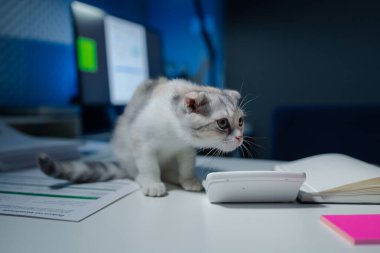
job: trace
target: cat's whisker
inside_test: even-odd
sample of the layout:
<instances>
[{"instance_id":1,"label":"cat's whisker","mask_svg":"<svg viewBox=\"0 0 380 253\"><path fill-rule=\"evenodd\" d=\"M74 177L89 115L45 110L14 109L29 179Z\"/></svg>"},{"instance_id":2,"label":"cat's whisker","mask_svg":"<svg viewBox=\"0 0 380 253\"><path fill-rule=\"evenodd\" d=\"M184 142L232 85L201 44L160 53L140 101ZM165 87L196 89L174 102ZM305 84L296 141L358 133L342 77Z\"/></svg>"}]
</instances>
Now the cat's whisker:
<instances>
[{"instance_id":1,"label":"cat's whisker","mask_svg":"<svg viewBox=\"0 0 380 253\"><path fill-rule=\"evenodd\" d=\"M265 150L266 148L262 145L259 144L254 141L259 140L265 140L268 138L264 137L258 137L244 136L244 142L245 142L256 147L260 148Z\"/></svg>"},{"instance_id":2,"label":"cat's whisker","mask_svg":"<svg viewBox=\"0 0 380 253\"><path fill-rule=\"evenodd\" d=\"M238 107L241 108L241 106L245 101L248 97L248 94L244 95L243 97L239 102Z\"/></svg>"},{"instance_id":3,"label":"cat's whisker","mask_svg":"<svg viewBox=\"0 0 380 253\"><path fill-rule=\"evenodd\" d=\"M206 167L204 163L200 169L201 170L200 173L200 178L202 179L206 177L204 176L208 173L208 169L209 170L207 166ZM196 152L196 156L200 155L200 153L205 151L205 148L199 148ZM206 157L207 157L207 153L206 155L202 155Z\"/></svg>"},{"instance_id":4,"label":"cat's whisker","mask_svg":"<svg viewBox=\"0 0 380 253\"><path fill-rule=\"evenodd\" d=\"M256 153L260 150L258 149L262 150L266 150L265 146L260 145L252 141L246 140L243 142L252 149L249 149L254 153Z\"/></svg>"},{"instance_id":5,"label":"cat's whisker","mask_svg":"<svg viewBox=\"0 0 380 253\"><path fill-rule=\"evenodd\" d=\"M207 178L206 177L207 175L211 169L210 166L211 161L212 163L213 157L213 153L211 152L214 152L215 148L211 148L204 156L205 158L209 158L208 162L201 167L203 167L201 171L201 179ZM207 149L203 148L202 147L202 151L204 151Z\"/></svg>"},{"instance_id":6,"label":"cat's whisker","mask_svg":"<svg viewBox=\"0 0 380 253\"><path fill-rule=\"evenodd\" d=\"M241 109L242 106L240 105L244 104L244 103L248 97L252 95L253 94L247 93L249 94L245 94L240 100L238 104L238 105ZM240 93L241 94L242 94L241 90Z\"/></svg>"},{"instance_id":7,"label":"cat's whisker","mask_svg":"<svg viewBox=\"0 0 380 253\"><path fill-rule=\"evenodd\" d=\"M243 142L239 147L240 151L243 156L243 158L247 158L245 156L245 150L246 152L245 147Z\"/></svg>"},{"instance_id":8,"label":"cat's whisker","mask_svg":"<svg viewBox=\"0 0 380 253\"><path fill-rule=\"evenodd\" d=\"M259 137L247 136L243 136L244 139L250 139L254 140L263 139L267 139L267 137Z\"/></svg>"},{"instance_id":9,"label":"cat's whisker","mask_svg":"<svg viewBox=\"0 0 380 253\"><path fill-rule=\"evenodd\" d=\"M246 140L247 143L253 145L258 148L260 148L264 150L266 149L264 146L251 141Z\"/></svg>"},{"instance_id":10,"label":"cat's whisker","mask_svg":"<svg viewBox=\"0 0 380 253\"><path fill-rule=\"evenodd\" d=\"M241 94L245 83L245 78L243 78L239 91L240 95Z\"/></svg>"},{"instance_id":11,"label":"cat's whisker","mask_svg":"<svg viewBox=\"0 0 380 253\"><path fill-rule=\"evenodd\" d=\"M253 154L251 153L248 147L246 147L246 146L243 142L241 146L243 147L243 148L248 154L251 158L254 158Z\"/></svg>"},{"instance_id":12,"label":"cat's whisker","mask_svg":"<svg viewBox=\"0 0 380 253\"><path fill-rule=\"evenodd\" d=\"M245 153L243 147L243 142L242 145L239 146L239 150L243 157L243 158L247 158L245 156Z\"/></svg>"},{"instance_id":13,"label":"cat's whisker","mask_svg":"<svg viewBox=\"0 0 380 253\"><path fill-rule=\"evenodd\" d=\"M199 148L196 152L196 155L198 155L205 151L207 149L203 148Z\"/></svg>"},{"instance_id":14,"label":"cat's whisker","mask_svg":"<svg viewBox=\"0 0 380 253\"><path fill-rule=\"evenodd\" d=\"M246 108L241 110L244 112L244 117L247 117L255 113L252 113L255 111L251 110L247 110Z\"/></svg>"},{"instance_id":15,"label":"cat's whisker","mask_svg":"<svg viewBox=\"0 0 380 253\"><path fill-rule=\"evenodd\" d=\"M254 101L260 97L258 96L257 96L253 98L248 100L249 101L243 102L245 103L240 106L239 106L244 112L246 107L249 103L250 103Z\"/></svg>"},{"instance_id":16,"label":"cat's whisker","mask_svg":"<svg viewBox=\"0 0 380 253\"><path fill-rule=\"evenodd\" d=\"M205 156L210 155L210 157L214 157L217 150L216 148L211 148L210 151L206 154L207 155Z\"/></svg>"},{"instance_id":17,"label":"cat's whisker","mask_svg":"<svg viewBox=\"0 0 380 253\"><path fill-rule=\"evenodd\" d=\"M218 157L222 157L224 155L224 151L223 150L219 150L218 155Z\"/></svg>"}]
</instances>

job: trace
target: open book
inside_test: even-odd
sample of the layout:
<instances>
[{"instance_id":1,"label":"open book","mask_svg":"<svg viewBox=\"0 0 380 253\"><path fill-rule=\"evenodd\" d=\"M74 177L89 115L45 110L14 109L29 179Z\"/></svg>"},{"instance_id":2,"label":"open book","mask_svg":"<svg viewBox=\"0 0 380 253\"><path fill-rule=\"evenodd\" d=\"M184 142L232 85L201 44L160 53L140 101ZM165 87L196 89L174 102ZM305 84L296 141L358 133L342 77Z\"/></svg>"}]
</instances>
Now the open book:
<instances>
[{"instance_id":1,"label":"open book","mask_svg":"<svg viewBox=\"0 0 380 253\"><path fill-rule=\"evenodd\" d=\"M342 154L323 154L281 164L275 166L275 170L281 171L306 172L306 181L301 187L298 197L300 201L305 202L334 203L373 203L380 204L380 167L370 164Z\"/></svg>"}]
</instances>

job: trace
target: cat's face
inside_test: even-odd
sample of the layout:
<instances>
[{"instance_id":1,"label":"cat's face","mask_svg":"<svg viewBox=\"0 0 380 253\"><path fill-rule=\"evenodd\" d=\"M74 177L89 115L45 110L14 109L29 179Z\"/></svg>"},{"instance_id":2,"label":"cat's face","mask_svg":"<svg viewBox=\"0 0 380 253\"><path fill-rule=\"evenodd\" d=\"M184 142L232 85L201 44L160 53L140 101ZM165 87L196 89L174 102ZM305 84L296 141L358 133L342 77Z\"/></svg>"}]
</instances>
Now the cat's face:
<instances>
[{"instance_id":1,"label":"cat's face","mask_svg":"<svg viewBox=\"0 0 380 253\"><path fill-rule=\"evenodd\" d=\"M221 93L213 92L192 92L186 95L184 103L186 109L185 120L190 129L191 134L193 138L190 141L193 146L201 148L215 148L225 152L230 152L242 145L244 139L243 135L244 127L244 112L239 108L238 103L240 95L237 91L225 90Z\"/></svg>"}]
</instances>

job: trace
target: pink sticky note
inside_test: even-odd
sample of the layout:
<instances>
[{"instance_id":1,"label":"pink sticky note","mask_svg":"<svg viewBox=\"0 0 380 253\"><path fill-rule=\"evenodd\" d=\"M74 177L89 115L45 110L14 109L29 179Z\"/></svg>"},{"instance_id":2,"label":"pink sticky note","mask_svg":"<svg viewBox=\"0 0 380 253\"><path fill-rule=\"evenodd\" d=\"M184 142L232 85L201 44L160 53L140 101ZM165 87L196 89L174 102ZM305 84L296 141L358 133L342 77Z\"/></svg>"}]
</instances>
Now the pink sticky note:
<instances>
[{"instance_id":1,"label":"pink sticky note","mask_svg":"<svg viewBox=\"0 0 380 253\"><path fill-rule=\"evenodd\" d=\"M340 234L346 238L354 244L373 244L380 243L380 214L362 214L358 215L322 215L320 220Z\"/></svg>"}]
</instances>

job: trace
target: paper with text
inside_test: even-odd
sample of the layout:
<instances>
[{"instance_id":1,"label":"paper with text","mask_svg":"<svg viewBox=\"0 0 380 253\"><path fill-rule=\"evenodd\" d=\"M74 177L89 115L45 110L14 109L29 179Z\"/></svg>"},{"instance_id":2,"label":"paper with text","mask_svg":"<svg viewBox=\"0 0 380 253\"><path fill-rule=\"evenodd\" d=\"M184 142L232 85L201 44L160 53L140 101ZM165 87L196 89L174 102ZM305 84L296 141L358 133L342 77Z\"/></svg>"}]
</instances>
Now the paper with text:
<instances>
[{"instance_id":1,"label":"paper with text","mask_svg":"<svg viewBox=\"0 0 380 253\"><path fill-rule=\"evenodd\" d=\"M15 172L0 173L0 214L54 219L72 221L80 221L117 200L137 190L139 187L134 181L127 179L122 179L105 182L90 183L82 184L72 184L64 180L60 180L49 177L45 175L38 169L29 169Z\"/></svg>"}]
</instances>

